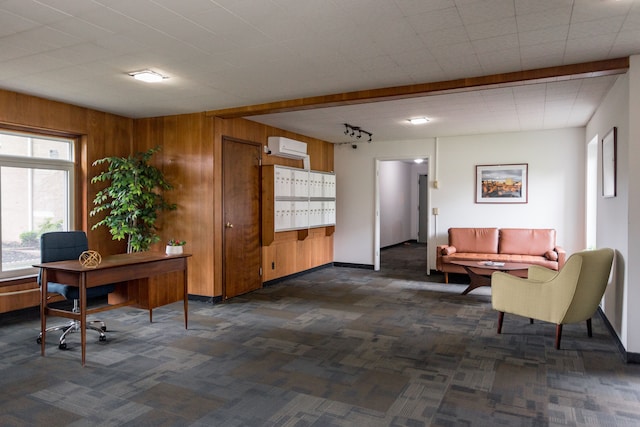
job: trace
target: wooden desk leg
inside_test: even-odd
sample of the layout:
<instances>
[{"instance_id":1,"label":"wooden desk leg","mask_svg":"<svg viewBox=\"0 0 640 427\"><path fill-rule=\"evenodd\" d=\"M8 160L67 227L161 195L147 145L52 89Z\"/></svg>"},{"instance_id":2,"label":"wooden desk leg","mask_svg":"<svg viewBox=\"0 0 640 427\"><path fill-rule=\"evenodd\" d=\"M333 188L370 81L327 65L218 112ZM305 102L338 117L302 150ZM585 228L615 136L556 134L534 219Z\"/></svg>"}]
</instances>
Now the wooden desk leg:
<instances>
[{"instance_id":1,"label":"wooden desk leg","mask_svg":"<svg viewBox=\"0 0 640 427\"><path fill-rule=\"evenodd\" d=\"M85 365L86 355L86 316L87 298L86 277L86 273L81 273L81 279L79 289L80 308L81 336L81 362L83 367Z\"/></svg>"},{"instance_id":2,"label":"wooden desk leg","mask_svg":"<svg viewBox=\"0 0 640 427\"><path fill-rule=\"evenodd\" d=\"M42 269L41 281L41 299L40 306L41 328L41 355L44 356L45 354L46 332L46 323L47 325L46 316L47 312L46 309L48 290L47 268Z\"/></svg>"},{"instance_id":3,"label":"wooden desk leg","mask_svg":"<svg viewBox=\"0 0 640 427\"><path fill-rule=\"evenodd\" d=\"M188 266L187 259L183 257L184 263L184 273L183 277L184 293L183 295L184 307L185 329L188 329Z\"/></svg>"}]
</instances>

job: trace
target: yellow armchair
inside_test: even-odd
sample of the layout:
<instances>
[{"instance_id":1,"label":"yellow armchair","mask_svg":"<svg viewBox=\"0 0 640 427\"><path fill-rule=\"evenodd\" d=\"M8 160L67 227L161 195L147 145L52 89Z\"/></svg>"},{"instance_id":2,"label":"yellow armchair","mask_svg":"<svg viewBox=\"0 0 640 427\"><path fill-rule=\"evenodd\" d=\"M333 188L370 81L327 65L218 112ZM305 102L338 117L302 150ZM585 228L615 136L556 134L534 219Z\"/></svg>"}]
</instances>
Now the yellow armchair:
<instances>
[{"instance_id":1,"label":"yellow armchair","mask_svg":"<svg viewBox=\"0 0 640 427\"><path fill-rule=\"evenodd\" d=\"M557 271L538 266L531 266L528 270L528 279L523 279L504 272L496 272L491 275L492 298L493 308L499 312L497 333L501 334L504 312L530 318L531 322L535 319L556 324L555 348L559 350L563 324L579 322L586 319L588 336L592 336L591 318L597 309L608 283L614 255L614 250L607 248L577 252L570 256L561 270Z\"/></svg>"}]
</instances>

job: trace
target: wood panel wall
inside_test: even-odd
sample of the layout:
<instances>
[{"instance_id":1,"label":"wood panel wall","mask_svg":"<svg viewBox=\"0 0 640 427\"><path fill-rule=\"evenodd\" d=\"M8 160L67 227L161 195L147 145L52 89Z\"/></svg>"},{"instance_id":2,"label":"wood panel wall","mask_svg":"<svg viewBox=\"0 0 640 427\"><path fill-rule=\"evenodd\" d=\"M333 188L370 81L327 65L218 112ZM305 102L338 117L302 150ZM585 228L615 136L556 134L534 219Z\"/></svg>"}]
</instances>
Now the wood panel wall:
<instances>
[{"instance_id":1,"label":"wood panel wall","mask_svg":"<svg viewBox=\"0 0 640 427\"><path fill-rule=\"evenodd\" d=\"M134 131L137 151L145 151L160 144L162 150L153 157L156 166L160 168L174 188L164 193L167 201L177 205L177 210L164 212L159 223L161 240L154 249L162 251L167 241L171 239L185 240L187 242L184 251L193 254L189 261L189 293L197 295L214 296L213 290L214 226L214 208L213 143L211 119L200 113L135 120ZM170 279L177 284L176 291L180 291L181 283L177 277Z\"/></svg>"},{"instance_id":2,"label":"wood panel wall","mask_svg":"<svg viewBox=\"0 0 640 427\"><path fill-rule=\"evenodd\" d=\"M324 227L312 230L301 240L300 233L296 232L277 233L276 239L268 246L263 246L262 254L263 282L279 278L333 262L333 234ZM310 166L312 170L331 172L334 170L333 158L333 144L320 140L286 131L241 118L225 119L216 118L214 122L216 143L220 144L218 139L223 135L245 140L258 142L266 147L269 136L282 136L307 143L307 151L310 156ZM302 168L302 160L289 159L263 154L262 159L262 165L270 165L274 164ZM221 266L222 262L221 255L222 243L221 238L216 244L217 263ZM221 170L221 156L218 154L215 167ZM219 205L221 205L221 187L216 193ZM220 279L220 285L214 288L216 292L222 292Z\"/></svg>"},{"instance_id":3,"label":"wood panel wall","mask_svg":"<svg viewBox=\"0 0 640 427\"><path fill-rule=\"evenodd\" d=\"M93 206L93 199L100 186L90 183L90 178L101 171L91 163L106 156L125 156L160 145L162 149L154 158L155 164L162 169L174 189L166 193L167 200L178 205L178 210L164 213L159 224L161 240L154 249L163 250L166 241L172 238L187 240L186 251L193 254L189 266L189 294L217 297L222 295L222 136L262 143L266 147L268 136L282 136L306 142L311 159L311 170L333 171L333 145L323 141L289 132L240 118L222 119L203 113L199 113L143 119L132 119L46 99L0 90L0 124L6 127L29 130L45 130L77 138L75 228L86 230L91 248L105 255L126 252L126 241L114 242L106 229L90 230L99 219L88 215ZM333 236L324 229L313 230L301 241L297 233L284 233L271 245L263 248L263 282L333 262ZM0 283L0 312L37 305L39 301L39 290L34 277ZM151 289L160 281L171 288L163 294L149 295L154 305L181 298L179 278L173 276L148 281ZM275 157L263 154L263 164L277 164L302 168L302 161Z\"/></svg>"},{"instance_id":4,"label":"wood panel wall","mask_svg":"<svg viewBox=\"0 0 640 427\"><path fill-rule=\"evenodd\" d=\"M98 218L90 217L88 213L93 207L93 198L98 190L97 186L90 183L90 179L99 171L91 165L93 161L109 155L127 155L131 152L133 123L131 119L72 105L8 91L0 90L0 126L11 129L33 131L44 131L77 138L76 151L76 169L75 184L77 189L74 209L75 223L74 228L87 231L90 248L96 250L104 255L124 252L122 243L112 241L106 229L90 230L91 226L97 222ZM39 289L35 278L23 278L18 280L0 282L0 312L39 305Z\"/></svg>"},{"instance_id":5,"label":"wood panel wall","mask_svg":"<svg viewBox=\"0 0 640 427\"><path fill-rule=\"evenodd\" d=\"M134 137L137 152L159 145L163 147L156 157L156 161L175 188L166 194L168 200L178 204L178 210L164 214L160 232L164 241L173 238L187 240L186 251L193 254L189 270L189 294L211 297L222 297L222 140L224 136L261 143L266 146L268 136L283 136L306 142L311 159L311 168L315 170L333 171L333 145L323 141L292 133L244 119L221 119L201 113L134 120ZM299 242L297 233L285 234L269 247L263 247L263 281L303 271L333 261L333 238L322 229ZM302 167L302 161L263 155L263 164L278 164L295 167ZM278 268L272 269L273 257L277 253L279 258L288 261L276 263Z\"/></svg>"}]
</instances>

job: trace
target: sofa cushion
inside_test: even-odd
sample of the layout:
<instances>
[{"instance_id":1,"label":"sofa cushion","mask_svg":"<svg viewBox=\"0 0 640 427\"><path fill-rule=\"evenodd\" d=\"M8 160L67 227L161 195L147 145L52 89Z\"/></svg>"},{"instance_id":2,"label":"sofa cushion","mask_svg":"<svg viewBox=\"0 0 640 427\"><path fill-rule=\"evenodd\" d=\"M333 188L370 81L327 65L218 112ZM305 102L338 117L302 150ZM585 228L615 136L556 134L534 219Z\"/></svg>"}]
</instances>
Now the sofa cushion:
<instances>
[{"instance_id":1,"label":"sofa cushion","mask_svg":"<svg viewBox=\"0 0 640 427\"><path fill-rule=\"evenodd\" d=\"M457 253L498 253L498 243L499 233L497 228L449 228L449 244L455 247Z\"/></svg>"},{"instance_id":2,"label":"sofa cushion","mask_svg":"<svg viewBox=\"0 0 640 427\"><path fill-rule=\"evenodd\" d=\"M499 253L504 254L534 255L543 256L547 251L551 251L555 248L556 232L554 229L513 229L500 229L500 234Z\"/></svg>"},{"instance_id":3,"label":"sofa cushion","mask_svg":"<svg viewBox=\"0 0 640 427\"><path fill-rule=\"evenodd\" d=\"M542 256L528 255L495 254L481 253L456 253L448 256L443 256L441 261L443 266L447 265L447 270L452 271L455 269L450 267L458 267L451 264L452 262L459 261L475 261L480 262L484 261L505 262L515 262L543 266L550 269L558 270L558 262L550 260ZM461 266L459 270L463 270Z\"/></svg>"}]
</instances>

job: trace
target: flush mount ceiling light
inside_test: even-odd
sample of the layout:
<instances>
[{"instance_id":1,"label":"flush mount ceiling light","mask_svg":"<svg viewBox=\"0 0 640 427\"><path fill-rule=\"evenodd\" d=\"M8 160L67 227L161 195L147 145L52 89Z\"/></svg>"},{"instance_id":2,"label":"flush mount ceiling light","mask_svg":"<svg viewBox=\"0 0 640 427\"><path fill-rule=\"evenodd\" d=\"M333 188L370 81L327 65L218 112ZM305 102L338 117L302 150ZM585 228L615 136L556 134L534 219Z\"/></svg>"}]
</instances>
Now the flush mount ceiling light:
<instances>
[{"instance_id":1,"label":"flush mount ceiling light","mask_svg":"<svg viewBox=\"0 0 640 427\"><path fill-rule=\"evenodd\" d=\"M429 122L429 119L425 117L416 117L418 118L414 118L408 119L409 122L414 125L424 124Z\"/></svg>"},{"instance_id":2,"label":"flush mount ceiling light","mask_svg":"<svg viewBox=\"0 0 640 427\"><path fill-rule=\"evenodd\" d=\"M160 82L168 77L163 76L160 74L150 70L144 70L140 71L127 73L135 79L149 83Z\"/></svg>"},{"instance_id":3,"label":"flush mount ceiling light","mask_svg":"<svg viewBox=\"0 0 640 427\"><path fill-rule=\"evenodd\" d=\"M416 164L420 164L423 163L424 159L420 158L416 158L418 159L414 159L414 161Z\"/></svg>"}]
</instances>

